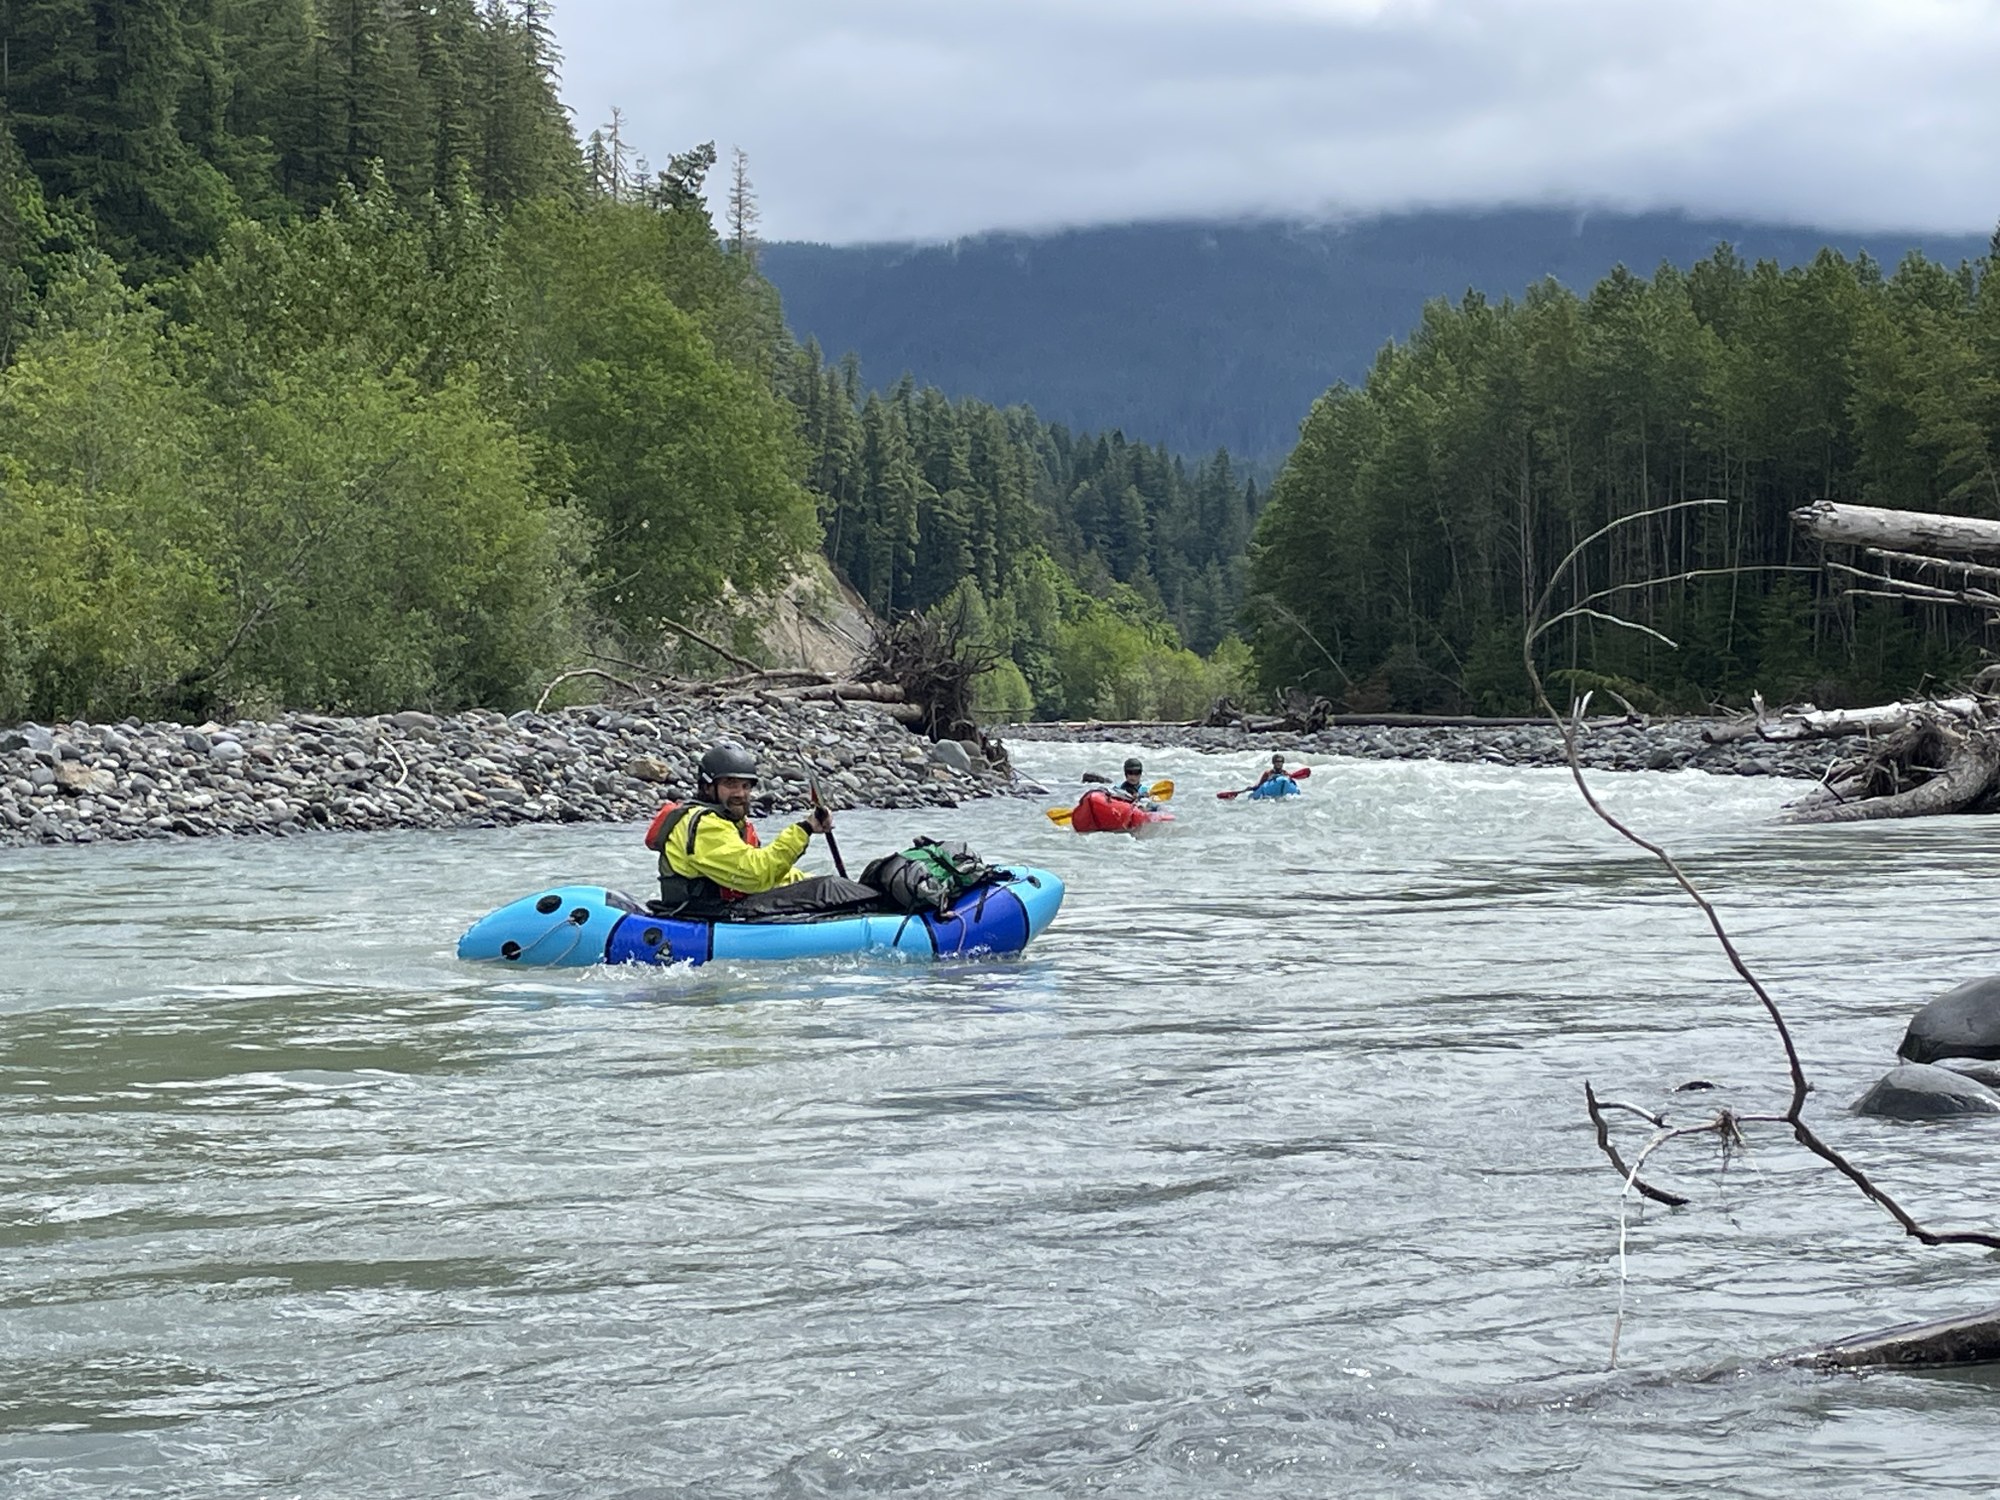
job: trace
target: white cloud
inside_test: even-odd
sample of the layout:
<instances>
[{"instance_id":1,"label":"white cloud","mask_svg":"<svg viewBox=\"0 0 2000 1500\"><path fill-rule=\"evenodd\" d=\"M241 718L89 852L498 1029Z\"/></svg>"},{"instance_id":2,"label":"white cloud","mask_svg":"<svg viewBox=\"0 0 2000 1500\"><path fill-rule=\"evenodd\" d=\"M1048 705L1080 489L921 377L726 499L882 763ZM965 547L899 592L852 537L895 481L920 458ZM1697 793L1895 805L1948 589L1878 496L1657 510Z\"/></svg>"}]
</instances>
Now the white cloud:
<instances>
[{"instance_id":1,"label":"white cloud","mask_svg":"<svg viewBox=\"0 0 2000 1500\"><path fill-rule=\"evenodd\" d=\"M722 6L639 0L565 0L556 17L568 97L584 130L619 104L654 161L707 139L745 150L769 237L844 240L945 237L986 229L1261 211L1306 213L1553 198L1789 218L1833 227L1979 231L2000 217L2000 176L1987 153L2000 128L2000 10L1988 0L840 0L734 0Z\"/></svg>"}]
</instances>

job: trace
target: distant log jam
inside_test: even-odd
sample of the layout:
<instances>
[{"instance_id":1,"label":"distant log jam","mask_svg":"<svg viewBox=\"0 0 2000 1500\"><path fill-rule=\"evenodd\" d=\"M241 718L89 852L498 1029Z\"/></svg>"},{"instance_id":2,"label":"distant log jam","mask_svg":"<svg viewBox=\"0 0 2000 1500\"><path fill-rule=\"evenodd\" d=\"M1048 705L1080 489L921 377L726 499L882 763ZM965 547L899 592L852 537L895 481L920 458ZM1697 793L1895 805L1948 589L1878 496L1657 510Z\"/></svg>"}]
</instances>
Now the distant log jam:
<instances>
[{"instance_id":1,"label":"distant log jam","mask_svg":"<svg viewBox=\"0 0 2000 1500\"><path fill-rule=\"evenodd\" d=\"M1784 810L1780 820L1791 823L1834 823L1993 810L2000 792L2000 728L1989 705L1961 714L1935 705L1911 709L1894 729L1876 742L1869 754L1836 767L1819 787Z\"/></svg>"}]
</instances>

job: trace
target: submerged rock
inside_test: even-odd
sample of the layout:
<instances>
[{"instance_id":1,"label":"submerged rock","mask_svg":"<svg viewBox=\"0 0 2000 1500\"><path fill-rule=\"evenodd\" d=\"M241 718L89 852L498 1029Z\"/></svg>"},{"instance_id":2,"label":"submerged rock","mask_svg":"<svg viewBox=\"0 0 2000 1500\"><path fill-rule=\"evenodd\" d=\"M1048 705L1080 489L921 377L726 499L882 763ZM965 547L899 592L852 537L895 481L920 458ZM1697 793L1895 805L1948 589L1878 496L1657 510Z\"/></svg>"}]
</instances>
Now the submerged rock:
<instances>
[{"instance_id":1,"label":"submerged rock","mask_svg":"<svg viewBox=\"0 0 2000 1500\"><path fill-rule=\"evenodd\" d=\"M1940 1119L1977 1114L2000 1114L2000 1094L1966 1075L1932 1065L1919 1063L1895 1066L1852 1106L1856 1113L1900 1120Z\"/></svg>"}]
</instances>

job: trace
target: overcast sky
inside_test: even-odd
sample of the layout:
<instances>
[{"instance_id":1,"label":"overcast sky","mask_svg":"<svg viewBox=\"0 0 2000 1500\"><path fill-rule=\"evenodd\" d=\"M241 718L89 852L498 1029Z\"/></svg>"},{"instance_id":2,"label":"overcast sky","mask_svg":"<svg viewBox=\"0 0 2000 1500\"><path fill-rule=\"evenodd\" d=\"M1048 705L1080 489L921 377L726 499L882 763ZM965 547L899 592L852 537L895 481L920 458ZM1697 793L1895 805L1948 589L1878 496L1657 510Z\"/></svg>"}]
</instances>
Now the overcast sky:
<instances>
[{"instance_id":1,"label":"overcast sky","mask_svg":"<svg viewBox=\"0 0 2000 1500\"><path fill-rule=\"evenodd\" d=\"M2000 0L700 0L556 0L566 96L581 136L621 107L632 139L657 167L673 152L713 139L722 159L710 187L724 181L732 146L745 151L766 239L937 240L987 230L1267 212L1306 216L1506 201L1669 207L1838 228L1986 232L2000 215Z\"/></svg>"}]
</instances>

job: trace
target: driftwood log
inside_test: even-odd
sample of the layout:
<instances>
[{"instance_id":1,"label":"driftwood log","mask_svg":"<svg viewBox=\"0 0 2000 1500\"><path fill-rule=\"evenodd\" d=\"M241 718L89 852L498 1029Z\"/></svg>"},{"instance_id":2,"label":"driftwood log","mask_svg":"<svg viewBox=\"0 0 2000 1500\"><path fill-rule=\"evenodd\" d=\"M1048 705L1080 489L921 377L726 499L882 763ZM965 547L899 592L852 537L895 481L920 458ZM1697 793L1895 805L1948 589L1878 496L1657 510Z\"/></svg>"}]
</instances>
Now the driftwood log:
<instances>
[{"instance_id":1,"label":"driftwood log","mask_svg":"<svg viewBox=\"0 0 2000 1500\"><path fill-rule=\"evenodd\" d=\"M1821 1369L1934 1368L2000 1362L2000 1307L1991 1307L1978 1312L1938 1320L1900 1325L1799 1351L1783 1357L1780 1363Z\"/></svg>"},{"instance_id":2,"label":"driftwood log","mask_svg":"<svg viewBox=\"0 0 2000 1500\"><path fill-rule=\"evenodd\" d=\"M1767 713L1760 702L1751 717L1703 730L1703 740L1716 745L1753 740L1783 742L1850 737L1865 740L1865 751L1835 766L1816 789L1784 809L1779 821L1794 823L1844 822L1991 811L2000 806L2000 701L1982 692L1933 700L1914 700L1853 710L1820 710L1805 706Z\"/></svg>"},{"instance_id":3,"label":"driftwood log","mask_svg":"<svg viewBox=\"0 0 2000 1500\"><path fill-rule=\"evenodd\" d=\"M1764 712L1760 703L1752 716L1702 730L1702 739L1709 744L1728 744L1747 740L1794 741L1885 733L1905 727L1915 715L1926 712L1940 712L1961 716L1971 715L1980 701L1970 695L1941 700L1914 700L1853 710L1820 710L1810 707L1785 708L1772 715Z\"/></svg>"},{"instance_id":4,"label":"driftwood log","mask_svg":"<svg viewBox=\"0 0 2000 1500\"><path fill-rule=\"evenodd\" d=\"M985 748L987 743L978 725L973 700L976 680L1000 661L999 651L976 640L963 606L951 615L909 613L884 625L858 670L871 679L896 685L901 700L919 711L910 721L934 741L949 740L972 741Z\"/></svg>"},{"instance_id":5,"label":"driftwood log","mask_svg":"<svg viewBox=\"0 0 2000 1500\"><path fill-rule=\"evenodd\" d=\"M1006 747L979 728L972 698L977 677L997 663L997 653L975 640L963 608L954 615L905 615L882 628L852 679L799 669L764 669L678 621L665 621L666 626L715 654L750 669L735 676L701 680L678 678L620 658L591 653L598 665L572 668L548 683L536 705L539 712L562 683L585 676L614 688L605 700L638 705L665 700L742 699L770 704L822 701L869 705L934 741L955 740L1000 768L1008 765Z\"/></svg>"},{"instance_id":6,"label":"driftwood log","mask_svg":"<svg viewBox=\"0 0 2000 1500\"><path fill-rule=\"evenodd\" d=\"M1044 727L1071 732L1150 731L1206 727L1277 733L1311 732L1281 716L1246 713L1231 706L1226 711L1218 707L1202 720L1094 720L1044 721ZM1536 716L1487 716L1435 715L1386 713L1333 713L1325 716L1320 727L1487 729L1548 726L1548 719ZM1610 728L1641 722L1637 715L1594 716L1581 721L1583 728ZM1753 727L1745 729L1742 737L1755 737Z\"/></svg>"},{"instance_id":7,"label":"driftwood log","mask_svg":"<svg viewBox=\"0 0 2000 1500\"><path fill-rule=\"evenodd\" d=\"M761 670L721 679L695 680L656 676L642 683L594 666L566 670L545 687L536 704L537 711L544 709L557 686L580 677L601 681L617 691L604 694L604 701L637 705L664 700L743 698L770 703L817 701L869 704L912 728L925 724L926 708L907 701L903 686L894 682L838 679L823 673L793 669ZM612 658L601 658L639 674L646 669Z\"/></svg>"}]
</instances>

